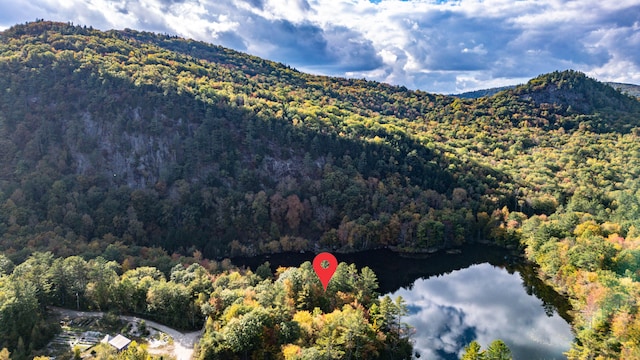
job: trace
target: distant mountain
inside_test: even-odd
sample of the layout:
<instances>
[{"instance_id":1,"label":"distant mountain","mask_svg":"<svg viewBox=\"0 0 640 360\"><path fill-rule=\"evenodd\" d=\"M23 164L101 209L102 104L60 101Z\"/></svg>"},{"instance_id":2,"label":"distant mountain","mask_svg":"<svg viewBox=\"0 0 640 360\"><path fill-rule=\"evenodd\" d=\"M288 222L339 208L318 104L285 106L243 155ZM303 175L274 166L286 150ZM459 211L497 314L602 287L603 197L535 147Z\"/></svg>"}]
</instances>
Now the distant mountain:
<instances>
[{"instance_id":1,"label":"distant mountain","mask_svg":"<svg viewBox=\"0 0 640 360\"><path fill-rule=\"evenodd\" d=\"M629 129L637 125L637 121L633 118L625 115L630 113L636 115L639 111L637 98L640 93L640 86L630 84L610 83L603 83L587 77L582 73L574 71L564 71L541 75L531 80L526 84L493 88L458 94L452 96L467 99L477 99L483 97L492 97L503 92L514 95L523 100L531 101L538 106L552 106L555 112L565 115L558 124L562 123L564 127L574 127L580 122L587 124L593 129L597 129L601 127L610 128L614 122L619 129ZM607 117L612 121L592 123L583 115L591 115L598 113L600 117ZM582 115L579 120L575 119L578 114ZM616 117L611 115L617 113Z\"/></svg>"},{"instance_id":2,"label":"distant mountain","mask_svg":"<svg viewBox=\"0 0 640 360\"><path fill-rule=\"evenodd\" d=\"M451 96L462 98L467 98L474 99L482 97L494 95L499 92L516 88L519 85L510 85L512 86L507 86L492 88L478 90L460 93L458 94L451 94ZM610 82L603 82L606 84L621 92L621 93L630 95L636 97L640 97L640 85L622 83Z\"/></svg>"},{"instance_id":3,"label":"distant mountain","mask_svg":"<svg viewBox=\"0 0 640 360\"><path fill-rule=\"evenodd\" d=\"M516 87L516 84L511 86L507 86L491 88L472 91L455 94L450 95L461 98L476 99L477 98L491 96L499 92L506 90L512 89Z\"/></svg>"},{"instance_id":4,"label":"distant mountain","mask_svg":"<svg viewBox=\"0 0 640 360\"><path fill-rule=\"evenodd\" d=\"M604 83L625 94L627 94L636 97L640 97L640 85L622 83L610 82L606 82Z\"/></svg>"},{"instance_id":5,"label":"distant mountain","mask_svg":"<svg viewBox=\"0 0 640 360\"><path fill-rule=\"evenodd\" d=\"M542 75L531 80L526 84L507 91L523 100L531 101L538 107L550 107L554 113L563 115L561 121L564 128L572 128L580 123L588 123L591 128L598 131L605 131L612 128L622 131L627 131L638 125L638 114L640 114L640 103L637 98L622 93L610 86L588 77L584 74L576 71L564 71Z\"/></svg>"}]
</instances>

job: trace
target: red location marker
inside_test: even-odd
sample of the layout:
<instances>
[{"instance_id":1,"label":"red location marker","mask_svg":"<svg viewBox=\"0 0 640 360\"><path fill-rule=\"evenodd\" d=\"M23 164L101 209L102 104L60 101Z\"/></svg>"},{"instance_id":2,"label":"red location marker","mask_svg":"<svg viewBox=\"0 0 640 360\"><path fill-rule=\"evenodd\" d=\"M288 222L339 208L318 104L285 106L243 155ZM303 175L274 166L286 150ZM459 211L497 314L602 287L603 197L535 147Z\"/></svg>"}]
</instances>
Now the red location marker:
<instances>
[{"instance_id":1,"label":"red location marker","mask_svg":"<svg viewBox=\"0 0 640 360\"><path fill-rule=\"evenodd\" d=\"M314 258L313 263L313 267L323 286L325 291L326 291L328 284L335 272L337 268L338 264L336 257L330 253L324 252L319 254ZM324 264L327 267L323 267Z\"/></svg>"}]
</instances>

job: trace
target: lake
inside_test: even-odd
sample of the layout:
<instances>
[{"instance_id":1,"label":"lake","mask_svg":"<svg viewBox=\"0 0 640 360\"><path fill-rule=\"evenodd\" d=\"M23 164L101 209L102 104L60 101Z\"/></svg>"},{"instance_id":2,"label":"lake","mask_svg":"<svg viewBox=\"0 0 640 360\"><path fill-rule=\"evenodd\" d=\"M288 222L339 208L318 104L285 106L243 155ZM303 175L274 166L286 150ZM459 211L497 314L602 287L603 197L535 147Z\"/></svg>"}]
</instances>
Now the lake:
<instances>
[{"instance_id":1,"label":"lake","mask_svg":"<svg viewBox=\"0 0 640 360\"><path fill-rule=\"evenodd\" d=\"M563 359L573 339L570 326L569 307L567 300L537 278L534 267L521 259L518 255L500 248L482 245L469 245L461 248L461 253L449 254L443 252L427 255L402 256L387 250L377 250L351 254L334 254L340 262L354 263L360 268L368 265L378 276L381 294L390 296L394 299L400 295L405 299L410 314L402 319L414 328L414 349L421 359L458 359L464 347L474 339L485 348L493 339L502 339L511 349L515 359ZM278 266L297 266L306 261L313 261L314 253L291 253L247 258L232 258L234 264L254 268L268 260L274 270Z\"/></svg>"},{"instance_id":2,"label":"lake","mask_svg":"<svg viewBox=\"0 0 640 360\"><path fill-rule=\"evenodd\" d=\"M402 288L389 295L394 298L400 295L406 300L410 314L402 320L416 328L414 349L426 359L459 359L464 346L474 339L485 348L495 339L502 339L511 349L515 359L563 359L562 353L568 350L573 337L570 327L564 319L555 311L548 313L541 299L527 293L519 272L510 273L506 269L483 263L449 273L445 275L416 280L411 288Z\"/></svg>"}]
</instances>

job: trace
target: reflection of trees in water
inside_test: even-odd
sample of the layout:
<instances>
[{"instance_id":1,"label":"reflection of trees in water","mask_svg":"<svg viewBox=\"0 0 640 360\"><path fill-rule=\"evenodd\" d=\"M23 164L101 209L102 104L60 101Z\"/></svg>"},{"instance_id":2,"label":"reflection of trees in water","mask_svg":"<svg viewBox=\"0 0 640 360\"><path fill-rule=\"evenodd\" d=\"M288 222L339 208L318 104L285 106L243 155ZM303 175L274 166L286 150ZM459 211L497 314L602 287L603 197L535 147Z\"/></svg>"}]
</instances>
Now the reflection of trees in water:
<instances>
[{"instance_id":1,"label":"reflection of trees in water","mask_svg":"<svg viewBox=\"0 0 640 360\"><path fill-rule=\"evenodd\" d=\"M567 323L572 323L572 318L570 314L571 310L570 304L567 298L557 292L550 286L544 283L537 275L537 267L529 263L519 263L510 267L517 271L518 271L523 281L523 286L527 294L535 296L542 301L545 312L550 318L556 311Z\"/></svg>"},{"instance_id":2,"label":"reflection of trees in water","mask_svg":"<svg viewBox=\"0 0 640 360\"><path fill-rule=\"evenodd\" d=\"M377 276L380 285L378 290L382 294L392 293L401 288L412 289L413 285L417 279L443 276L457 270L464 269L476 264L487 263L505 269L511 274L518 271L523 281L523 285L528 295L534 295L541 300L546 314L551 316L555 310L564 319L570 323L571 318L569 313L571 309L568 300L538 278L536 269L532 264L525 262L518 252L510 251L499 247L476 244L471 244L461 247L461 253L451 254L444 252L439 252L432 254L407 254L401 255L388 250L375 250L349 254L335 254L339 262L354 263L359 268L366 266L370 267ZM298 266L303 262L312 260L315 254L311 253L285 253L247 258L236 258L231 261L235 264L241 266L246 266L254 270L265 261L269 261L273 271L280 266Z\"/></svg>"},{"instance_id":3,"label":"reflection of trees in water","mask_svg":"<svg viewBox=\"0 0 640 360\"><path fill-rule=\"evenodd\" d=\"M388 251L379 250L374 252L344 255L351 260L360 266L361 261L373 269L379 279L381 293L387 293L394 292L401 288L412 289L414 282L418 279L443 276L458 270L464 269L476 264L489 263L495 266L504 267L510 261L521 261L519 256L507 250L492 246L474 244L461 247L461 253L449 254L445 252L439 252L432 254L407 254L401 255Z\"/></svg>"}]
</instances>

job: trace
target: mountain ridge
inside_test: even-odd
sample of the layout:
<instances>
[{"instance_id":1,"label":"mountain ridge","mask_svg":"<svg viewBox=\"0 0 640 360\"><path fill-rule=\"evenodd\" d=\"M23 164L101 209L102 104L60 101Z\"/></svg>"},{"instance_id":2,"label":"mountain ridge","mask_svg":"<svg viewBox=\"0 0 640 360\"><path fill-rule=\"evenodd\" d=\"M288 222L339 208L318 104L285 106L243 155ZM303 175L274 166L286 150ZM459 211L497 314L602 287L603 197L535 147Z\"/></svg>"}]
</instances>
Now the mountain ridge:
<instances>
[{"instance_id":1,"label":"mountain ridge","mask_svg":"<svg viewBox=\"0 0 640 360\"><path fill-rule=\"evenodd\" d=\"M543 135L548 131L577 131L580 124L599 132L631 131L631 125L621 121L632 109L610 118L568 110L569 106L538 106L523 90L502 92L486 101L474 102L368 81L303 74L285 66L205 43L131 30L104 32L63 23L38 22L13 27L1 33L4 50L0 61L5 75L0 86L10 90L3 93L2 141L7 150L0 179L9 185L2 198L9 203L3 218L16 229L36 222L53 231L52 224L63 223L68 233L88 241L110 235L131 244L161 246L172 251L201 247L207 256L246 254L282 249L332 247L355 250L387 245L410 249L454 246L467 238L496 237L476 219L469 225L469 218L507 206L531 213L545 211L543 205L530 199L518 208L516 195L501 184L513 183L513 175L496 169L492 163L498 139L523 150L534 146L528 126ZM393 233L380 235L363 228L371 213L381 226L395 225ZM450 129L462 126L486 137L486 145L479 147L469 135L451 136ZM420 209L422 221L401 220L400 214L410 208ZM75 204L54 190L55 186L82 199ZM541 78L530 81L530 91L542 81L552 85L561 80ZM616 92L600 101L619 104L622 95ZM579 84L591 81L576 73L567 73ZM13 240L18 232L10 226L2 230ZM454 207L458 213L448 221L445 212ZM228 213L239 212L236 225ZM178 239L185 236L192 240L183 245ZM453 156L466 147L465 157ZM217 233L217 243L206 240ZM15 204L26 212L11 210ZM509 236L498 241L514 241Z\"/></svg>"},{"instance_id":2,"label":"mountain ridge","mask_svg":"<svg viewBox=\"0 0 640 360\"><path fill-rule=\"evenodd\" d=\"M435 157L400 131L391 136L385 128L359 129L371 141L360 141L360 135L338 134L336 126L343 127L335 115L363 117L332 106L321 121L312 121L310 113L304 118L289 109L290 95L272 93L260 74L252 91L241 85L254 75L236 71L232 59L224 64L196 62L172 52L165 53L152 45L121 39L118 32L104 33L63 24L34 23L2 34L50 42L52 47L29 48L24 65L3 59L4 70L13 74L2 85L15 91L5 93L3 105L7 115L3 122L8 149L3 180L16 184L38 172L37 163L50 164L51 177L38 177L46 183L34 186L37 192L26 192L29 211L21 216L6 214L6 218L19 225L26 225L29 218L59 222L67 218L73 234L84 234L88 239L109 234L129 238L128 243L153 244L175 250L175 237L167 227L172 221L202 244L212 231L225 238L221 249L204 251L209 256L229 254L229 244L240 230L243 237L255 238L259 235L277 242L290 241L281 232L299 236L299 216L308 224L310 210L327 213L331 218L312 227L311 234L343 218L336 213L341 207L309 203L314 199L284 191L272 201L281 203L288 197L291 204L283 203L284 212L260 218L259 232L249 235L245 226L238 224L230 235L227 216L221 214L220 228L203 223L204 211L212 206L219 211L228 211L227 204L203 204L213 191L221 192L235 205L238 189L264 200L261 191L268 190L270 197L277 183L286 188L292 180L297 194L300 181L320 181L319 175L351 157L360 157L361 169L368 177L385 177L400 170L399 185L411 180L445 191L452 185L451 177L427 161ZM58 177L70 179L58 185L66 191L81 194L93 188L101 189L95 206L118 194L108 188L124 189L127 198L106 217L92 212L89 198L81 210L67 211L54 204L68 202L65 198L38 205L42 199L51 197L49 189ZM163 215L150 202L163 199L167 207L174 208L176 200L198 204L187 206L197 217L188 221L178 208ZM176 88L173 81L158 81L158 71L192 76L185 87ZM286 67L275 65L279 72L270 78L279 81L296 73ZM397 157L404 162L407 153L413 153L411 164L398 167L384 159ZM178 186L210 189L193 198ZM126 205L137 190L142 202L139 206ZM294 124L306 121L319 130L310 131ZM246 247L255 245L247 243L239 251L266 251ZM366 188L363 183L352 196L359 197ZM364 212L353 207L349 214L358 216ZM338 188L346 189L350 185L342 179ZM205 82L197 91L196 76ZM64 101L59 94L74 98L73 102ZM419 176L428 170L431 174L426 180ZM159 227L164 228L158 236L152 233ZM79 176L89 185L78 185ZM29 104L20 103L21 98L31 99ZM353 99L363 101L364 97L356 94ZM367 162L378 164L376 168L366 166ZM239 89L235 94L226 92L232 88ZM175 71L172 62L183 67ZM244 103L255 106L249 111ZM127 215L113 215L114 210ZM145 211L142 203L151 205ZM192 220L196 226L185 224Z\"/></svg>"},{"instance_id":3,"label":"mountain ridge","mask_svg":"<svg viewBox=\"0 0 640 360\"><path fill-rule=\"evenodd\" d=\"M508 86L495 87L457 93L449 94L449 96L474 99L486 96L492 96L502 91L513 89L521 85L506 85ZM602 82L608 85L619 91L619 92L633 96L637 98L640 97L640 85L628 83L610 82Z\"/></svg>"}]
</instances>

